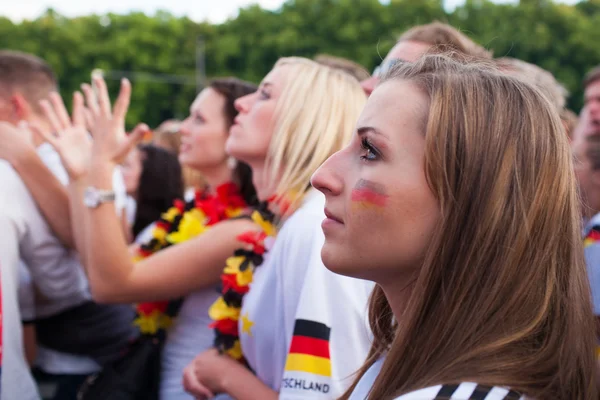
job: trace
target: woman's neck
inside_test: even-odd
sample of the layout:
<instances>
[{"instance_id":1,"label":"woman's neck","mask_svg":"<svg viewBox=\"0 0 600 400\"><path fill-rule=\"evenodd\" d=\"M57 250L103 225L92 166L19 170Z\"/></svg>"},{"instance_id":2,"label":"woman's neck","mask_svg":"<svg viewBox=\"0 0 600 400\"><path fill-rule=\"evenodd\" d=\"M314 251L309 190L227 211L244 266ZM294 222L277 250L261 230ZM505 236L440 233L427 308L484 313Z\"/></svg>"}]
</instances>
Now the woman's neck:
<instances>
[{"instance_id":1,"label":"woman's neck","mask_svg":"<svg viewBox=\"0 0 600 400\"><path fill-rule=\"evenodd\" d=\"M414 287L414 278L407 279L406 277L396 280L391 280L379 284L383 291L390 306L395 318L398 323L402 320Z\"/></svg>"},{"instance_id":2,"label":"woman's neck","mask_svg":"<svg viewBox=\"0 0 600 400\"><path fill-rule=\"evenodd\" d=\"M258 199L261 201L266 201L274 195L279 179L273 179L268 172L265 167L265 163L255 164L250 164L252 171L252 177L254 186L256 190Z\"/></svg>"},{"instance_id":3,"label":"woman's neck","mask_svg":"<svg viewBox=\"0 0 600 400\"><path fill-rule=\"evenodd\" d=\"M220 186L233 180L233 172L230 168L226 162L221 165L210 168L206 168L199 171L204 179L209 189L209 190L213 190Z\"/></svg>"}]
</instances>

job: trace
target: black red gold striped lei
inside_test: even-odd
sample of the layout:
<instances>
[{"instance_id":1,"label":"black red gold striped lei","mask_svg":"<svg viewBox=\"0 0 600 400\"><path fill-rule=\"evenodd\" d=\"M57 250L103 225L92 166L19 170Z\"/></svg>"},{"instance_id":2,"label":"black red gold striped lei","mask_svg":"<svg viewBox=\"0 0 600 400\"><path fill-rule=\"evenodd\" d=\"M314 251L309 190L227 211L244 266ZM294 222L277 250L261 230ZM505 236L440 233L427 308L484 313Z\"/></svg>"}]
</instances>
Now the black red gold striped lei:
<instances>
[{"instance_id":1,"label":"black red gold striped lei","mask_svg":"<svg viewBox=\"0 0 600 400\"><path fill-rule=\"evenodd\" d=\"M216 188L214 194L210 194L205 191L197 191L194 199L186 203L180 200L174 201L174 206L161 216L153 231L153 238L147 243L140 247L134 259L138 261L148 257L155 253L172 245L184 242L205 232L213 225L221 221L239 216L243 213L247 206L236 185L232 183L226 183ZM155 334L161 330L166 330L172 323L171 319L167 314L168 301L139 303L136 308L137 314L134 324L138 326L142 334Z\"/></svg>"},{"instance_id":2,"label":"black red gold striped lei","mask_svg":"<svg viewBox=\"0 0 600 400\"><path fill-rule=\"evenodd\" d=\"M227 261L221 279L221 295L209 310L209 315L215 322L210 325L215 331L214 347L222 354L226 354L232 358L246 364L241 347L239 333L239 322L243 298L249 291L255 269L263 263L266 251L265 240L276 235L275 221L280 221L282 216L287 215L292 205L291 196L284 197L274 197L263 203L252 213L251 218L260 229L249 231L237 237L244 246L236 251ZM278 214L272 213L271 209L277 210Z\"/></svg>"}]
</instances>

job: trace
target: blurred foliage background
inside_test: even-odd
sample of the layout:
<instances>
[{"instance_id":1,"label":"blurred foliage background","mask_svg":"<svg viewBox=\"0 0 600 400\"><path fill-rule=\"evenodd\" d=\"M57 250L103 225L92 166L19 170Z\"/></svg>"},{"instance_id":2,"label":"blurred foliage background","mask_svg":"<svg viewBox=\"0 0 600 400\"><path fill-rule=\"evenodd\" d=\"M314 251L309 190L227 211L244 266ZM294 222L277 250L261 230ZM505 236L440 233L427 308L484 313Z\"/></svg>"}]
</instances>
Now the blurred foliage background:
<instances>
[{"instance_id":1,"label":"blurred foliage background","mask_svg":"<svg viewBox=\"0 0 600 400\"><path fill-rule=\"evenodd\" d=\"M112 91L117 89L119 76L129 76L133 83L133 95L128 122L146 121L152 127L169 118L184 118L195 94L203 82L202 77L235 76L258 83L279 57L294 55L310 57L323 53L349 58L362 64L370 70L384 57L400 33L412 26L437 20L451 24L494 52L495 57L512 56L537 64L553 73L570 91L569 107L578 112L582 104L581 80L586 72L600 62L600 0L582 1L574 5L557 4L549 0L524 0L510 4L498 4L485 0L467 0L464 5L450 11L444 8L443 0L391 0L385 4L377 0L288 0L279 10L271 11L255 6L241 9L238 16L221 24L199 23L163 12L148 16L141 13L96 15L68 19L50 9L38 19L19 23L0 17L0 48L20 50L36 54L48 61L58 74L63 95L69 103L71 95L85 81L89 81L92 70L99 68L105 70Z\"/></svg>"}]
</instances>

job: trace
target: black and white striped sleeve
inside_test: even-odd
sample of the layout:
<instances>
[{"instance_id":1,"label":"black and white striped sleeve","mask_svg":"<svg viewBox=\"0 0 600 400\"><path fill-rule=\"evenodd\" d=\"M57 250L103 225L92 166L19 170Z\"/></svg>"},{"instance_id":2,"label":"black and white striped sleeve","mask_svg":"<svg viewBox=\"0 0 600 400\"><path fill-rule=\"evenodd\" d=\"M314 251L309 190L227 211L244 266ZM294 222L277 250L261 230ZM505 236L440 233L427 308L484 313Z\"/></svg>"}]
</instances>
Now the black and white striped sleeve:
<instances>
[{"instance_id":1,"label":"black and white striped sleeve","mask_svg":"<svg viewBox=\"0 0 600 400\"><path fill-rule=\"evenodd\" d=\"M461 384L449 385L440 385L427 388L408 393L397 398L396 400L525 400L525 398L518 393L507 388L479 385L475 383L466 382Z\"/></svg>"}]
</instances>

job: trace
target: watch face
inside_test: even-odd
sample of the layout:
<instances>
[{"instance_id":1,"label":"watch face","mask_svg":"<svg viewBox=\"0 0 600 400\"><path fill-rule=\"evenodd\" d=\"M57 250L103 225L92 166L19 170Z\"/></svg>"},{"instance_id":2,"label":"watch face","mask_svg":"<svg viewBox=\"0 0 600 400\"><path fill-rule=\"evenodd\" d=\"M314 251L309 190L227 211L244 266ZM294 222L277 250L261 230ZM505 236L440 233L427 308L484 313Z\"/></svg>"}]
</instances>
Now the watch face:
<instances>
[{"instance_id":1,"label":"watch face","mask_svg":"<svg viewBox=\"0 0 600 400\"><path fill-rule=\"evenodd\" d=\"M99 194L94 190L90 188L89 188L85 190L84 195L84 204L88 207L97 207L99 204Z\"/></svg>"}]
</instances>

